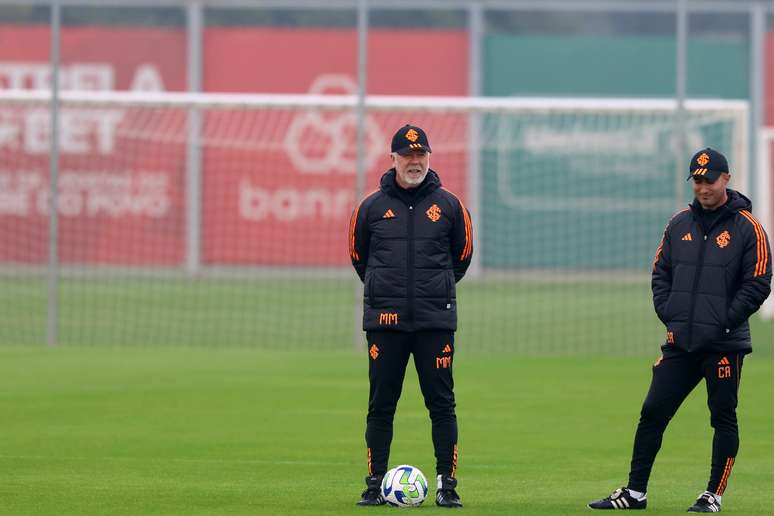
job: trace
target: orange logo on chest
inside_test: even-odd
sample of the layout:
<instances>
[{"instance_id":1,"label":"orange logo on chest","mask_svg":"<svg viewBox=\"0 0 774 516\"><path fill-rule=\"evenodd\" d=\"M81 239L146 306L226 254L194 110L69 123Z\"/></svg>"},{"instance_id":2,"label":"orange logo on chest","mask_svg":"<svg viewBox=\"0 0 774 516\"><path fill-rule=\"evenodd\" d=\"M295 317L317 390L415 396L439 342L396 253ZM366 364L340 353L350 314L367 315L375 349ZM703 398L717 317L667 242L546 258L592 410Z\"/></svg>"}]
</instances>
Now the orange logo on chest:
<instances>
[{"instance_id":1,"label":"orange logo on chest","mask_svg":"<svg viewBox=\"0 0 774 516\"><path fill-rule=\"evenodd\" d=\"M439 208L437 204L433 204L426 212L426 214L428 217L432 222L436 222L440 219L441 215L441 209Z\"/></svg>"},{"instance_id":2,"label":"orange logo on chest","mask_svg":"<svg viewBox=\"0 0 774 516\"><path fill-rule=\"evenodd\" d=\"M716 243L720 248L724 248L725 247L730 243L731 237L730 233L726 230L721 233L716 239Z\"/></svg>"}]
</instances>

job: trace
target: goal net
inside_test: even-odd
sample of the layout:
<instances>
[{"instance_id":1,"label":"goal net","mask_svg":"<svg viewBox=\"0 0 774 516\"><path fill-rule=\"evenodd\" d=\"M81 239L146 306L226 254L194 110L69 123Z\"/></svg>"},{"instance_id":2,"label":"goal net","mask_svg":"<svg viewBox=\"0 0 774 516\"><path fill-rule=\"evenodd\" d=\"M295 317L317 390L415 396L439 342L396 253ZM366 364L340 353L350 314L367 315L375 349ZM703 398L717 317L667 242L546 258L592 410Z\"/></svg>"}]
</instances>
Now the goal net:
<instances>
[{"instance_id":1,"label":"goal net","mask_svg":"<svg viewBox=\"0 0 774 516\"><path fill-rule=\"evenodd\" d=\"M57 257L59 342L72 345L232 345L287 349L350 349L362 340L358 310L361 302L347 252L348 220L356 198L358 152L356 98L349 96L306 96L63 92L60 106ZM462 198L473 215L476 261L458 289L460 349L532 353L641 352L658 346L663 330L652 311L649 287L650 262L668 217L691 199L685 163L694 149L709 145L724 151L733 167L735 187L746 189L747 105L736 101L688 101L680 122L674 101L641 99L417 98L375 96L366 98L364 162L366 193L375 189L382 174L390 167L389 142L394 130L408 122L426 128L433 151L430 162L446 187ZM45 343L48 295L50 106L47 92L0 92L0 344ZM677 130L686 148L679 159Z\"/></svg>"}]
</instances>

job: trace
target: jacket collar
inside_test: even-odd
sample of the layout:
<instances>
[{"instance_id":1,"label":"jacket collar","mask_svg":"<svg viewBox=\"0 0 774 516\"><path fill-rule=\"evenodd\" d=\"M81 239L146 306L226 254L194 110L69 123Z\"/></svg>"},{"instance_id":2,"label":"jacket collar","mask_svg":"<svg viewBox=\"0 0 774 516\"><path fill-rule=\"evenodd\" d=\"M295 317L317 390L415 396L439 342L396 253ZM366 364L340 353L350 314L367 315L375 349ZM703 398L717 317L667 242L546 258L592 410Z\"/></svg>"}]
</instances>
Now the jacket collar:
<instances>
[{"instance_id":1,"label":"jacket collar","mask_svg":"<svg viewBox=\"0 0 774 516\"><path fill-rule=\"evenodd\" d=\"M407 190L400 187L396 181L396 172L393 167L383 175L380 181L380 188L384 193L402 200L406 203L410 203L417 202L436 190L441 187L441 182L437 173L430 168L424 180L416 189Z\"/></svg>"},{"instance_id":2,"label":"jacket collar","mask_svg":"<svg viewBox=\"0 0 774 516\"><path fill-rule=\"evenodd\" d=\"M726 189L727 197L727 202L723 205L712 211L707 211L702 208L697 198L689 205L694 219L701 225L706 233L709 233L715 225L724 220L729 218L742 210L746 210L750 211L752 207L751 201L741 193L730 189Z\"/></svg>"},{"instance_id":3,"label":"jacket collar","mask_svg":"<svg viewBox=\"0 0 774 516\"><path fill-rule=\"evenodd\" d=\"M731 214L737 213L743 210L752 211L752 204L749 198L734 190L730 189L726 189L728 199L724 205L718 208L718 210L722 210ZM694 214L700 214L704 213L703 209L697 199L694 199L692 203L689 206Z\"/></svg>"}]
</instances>

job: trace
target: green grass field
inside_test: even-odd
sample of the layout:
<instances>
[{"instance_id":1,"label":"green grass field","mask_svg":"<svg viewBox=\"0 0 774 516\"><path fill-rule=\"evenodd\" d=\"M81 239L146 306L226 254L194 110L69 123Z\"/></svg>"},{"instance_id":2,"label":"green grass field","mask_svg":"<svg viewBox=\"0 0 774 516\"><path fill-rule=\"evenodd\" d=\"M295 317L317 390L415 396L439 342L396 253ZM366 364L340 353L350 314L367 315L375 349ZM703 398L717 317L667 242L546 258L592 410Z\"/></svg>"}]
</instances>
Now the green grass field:
<instances>
[{"instance_id":1,"label":"green grass field","mask_svg":"<svg viewBox=\"0 0 774 516\"><path fill-rule=\"evenodd\" d=\"M348 275L338 278L318 279L258 278L236 279L213 278L192 280L157 277L108 278L102 277L63 279L60 291L60 342L65 345L86 346L155 346L236 347L284 350L354 350L361 337L355 337L355 287L353 277ZM664 330L653 311L648 277L635 280L611 276L606 281L579 276L555 282L513 277L485 281L465 280L459 284L459 343L473 351L515 353L532 356L602 354L650 356L659 341L664 340ZM46 342L46 278L0 278L0 345L40 345ZM774 323L757 323L753 335L759 343L774 341ZM764 352L769 346L761 345L757 348Z\"/></svg>"},{"instance_id":2,"label":"green grass field","mask_svg":"<svg viewBox=\"0 0 774 516\"><path fill-rule=\"evenodd\" d=\"M89 346L56 347L0 347L0 413L3 417L0 444L0 515L130 515L381 514L398 509L355 507L366 467L363 436L367 391L366 353L312 350L284 352L239 348ZM460 432L459 489L467 514L588 514L585 503L625 483L633 434L655 352L649 357L525 357L515 353L488 354L459 348L455 364ZM739 413L742 438L740 454L723 501L726 514L771 514L769 493L774 482L774 414L771 410L774 358L752 354L744 366ZM669 427L650 485L648 514L681 514L706 484L711 442L704 388L698 387ZM433 471L430 425L420 398L415 372L410 370L398 410L391 464L412 463L431 476ZM423 513L443 513L430 502L418 509ZM757 339L760 349L770 343Z\"/></svg>"},{"instance_id":3,"label":"green grass field","mask_svg":"<svg viewBox=\"0 0 774 516\"><path fill-rule=\"evenodd\" d=\"M354 351L354 284L350 277L293 279L265 276L248 278L88 277L62 279L60 294L60 347L45 348L46 294L44 277L0 277L0 515L354 514L394 509L355 507L365 476L364 424L368 390L366 353ZM585 503L625 483L634 429L663 331L652 310L648 282L618 277L608 281L578 276L561 281L514 277L461 283L459 291L460 326L455 367L460 429L460 490L468 514L586 514ZM724 514L769 514L765 494L774 482L773 414L769 397L774 388L774 323L752 320L755 351L744 367L740 405L741 451L724 500ZM698 387L669 427L651 482L649 513L681 514L706 484L712 439L703 387ZM434 467L429 424L413 369L407 379L397 417L391 464L414 463L433 479ZM418 510L439 513L432 501Z\"/></svg>"}]
</instances>

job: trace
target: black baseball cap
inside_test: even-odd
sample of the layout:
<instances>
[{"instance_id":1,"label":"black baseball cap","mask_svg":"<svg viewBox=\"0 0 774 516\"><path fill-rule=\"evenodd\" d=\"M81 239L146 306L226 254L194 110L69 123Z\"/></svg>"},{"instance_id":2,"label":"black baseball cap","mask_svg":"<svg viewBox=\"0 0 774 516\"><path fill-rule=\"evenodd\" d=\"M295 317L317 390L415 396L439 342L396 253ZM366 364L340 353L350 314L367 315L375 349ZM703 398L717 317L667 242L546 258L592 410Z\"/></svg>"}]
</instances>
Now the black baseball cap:
<instances>
[{"instance_id":1,"label":"black baseball cap","mask_svg":"<svg viewBox=\"0 0 774 516\"><path fill-rule=\"evenodd\" d=\"M695 153L690 162L689 168L690 174L688 178L702 177L707 179L711 182L716 181L722 173L729 173L728 163L726 157L721 153L708 147Z\"/></svg>"},{"instance_id":2,"label":"black baseball cap","mask_svg":"<svg viewBox=\"0 0 774 516\"><path fill-rule=\"evenodd\" d=\"M414 150L423 150L427 152L432 152L425 131L417 126L407 124L399 129L392 138L391 148L391 152L395 152L402 155L405 155Z\"/></svg>"}]
</instances>

